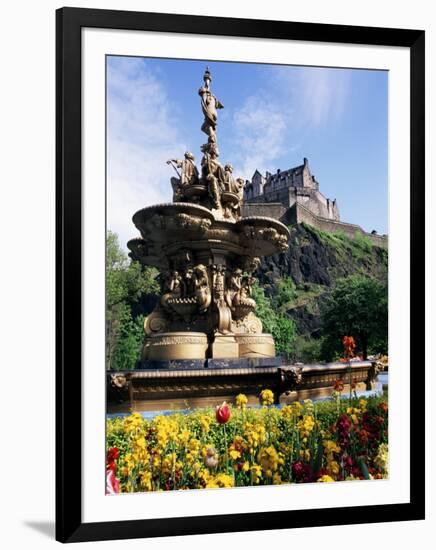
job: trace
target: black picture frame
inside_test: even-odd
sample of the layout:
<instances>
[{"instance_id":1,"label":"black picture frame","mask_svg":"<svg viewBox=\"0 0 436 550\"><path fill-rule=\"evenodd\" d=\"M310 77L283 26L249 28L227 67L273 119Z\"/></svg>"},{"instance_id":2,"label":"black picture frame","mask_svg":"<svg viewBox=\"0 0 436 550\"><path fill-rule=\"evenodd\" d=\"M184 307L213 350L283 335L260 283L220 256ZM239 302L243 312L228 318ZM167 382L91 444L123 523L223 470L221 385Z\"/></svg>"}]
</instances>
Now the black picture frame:
<instances>
[{"instance_id":1,"label":"black picture frame","mask_svg":"<svg viewBox=\"0 0 436 550\"><path fill-rule=\"evenodd\" d=\"M56 401L56 540L63 542L72 542L243 531L301 527L386 522L424 519L424 460L422 451L424 443L424 335L424 195L425 83L424 78L425 32L418 30L272 21L72 8L63 8L56 11L56 174L57 186L56 295L57 301L56 324L57 360ZM81 153L81 31L83 27L93 28L120 29L322 42L393 46L409 48L411 65L410 84L411 129L410 163L411 278L410 387L410 503L224 515L86 523L82 523L81 464L81 413L80 392L71 390L80 387L82 298ZM419 369L419 377L413 375L413 369Z\"/></svg>"}]
</instances>

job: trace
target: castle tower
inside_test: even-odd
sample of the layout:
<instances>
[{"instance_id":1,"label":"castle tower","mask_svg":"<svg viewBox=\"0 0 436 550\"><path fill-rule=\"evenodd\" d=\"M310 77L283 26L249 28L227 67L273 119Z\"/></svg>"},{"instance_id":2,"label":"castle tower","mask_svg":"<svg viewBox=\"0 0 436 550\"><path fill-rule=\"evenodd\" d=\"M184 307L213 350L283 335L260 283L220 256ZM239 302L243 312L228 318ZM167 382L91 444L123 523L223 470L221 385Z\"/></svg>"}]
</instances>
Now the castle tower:
<instances>
[{"instance_id":1,"label":"castle tower","mask_svg":"<svg viewBox=\"0 0 436 550\"><path fill-rule=\"evenodd\" d=\"M302 164L286 170L277 169L275 173L266 172L264 176L256 169L251 181L246 184L244 192L244 201L248 204L271 204L280 205L288 211L298 205L302 206L313 214L322 218L339 221L339 212L336 201L326 198L319 190L319 183L311 172L308 159L305 157ZM290 216L282 214L279 218L285 220ZM252 208L249 212L255 212Z\"/></svg>"}]
</instances>

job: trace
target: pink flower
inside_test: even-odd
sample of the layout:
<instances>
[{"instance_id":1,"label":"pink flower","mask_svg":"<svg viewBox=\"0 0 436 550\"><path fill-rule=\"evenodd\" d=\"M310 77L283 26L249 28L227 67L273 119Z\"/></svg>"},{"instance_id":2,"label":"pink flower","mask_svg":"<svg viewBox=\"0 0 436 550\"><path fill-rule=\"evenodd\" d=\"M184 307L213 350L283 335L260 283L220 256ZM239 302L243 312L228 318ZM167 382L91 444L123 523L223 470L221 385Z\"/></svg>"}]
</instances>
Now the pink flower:
<instances>
[{"instance_id":1,"label":"pink flower","mask_svg":"<svg viewBox=\"0 0 436 550\"><path fill-rule=\"evenodd\" d=\"M115 474L112 468L111 468L107 470L106 477L106 494L116 494L120 492L120 485L118 480L115 476Z\"/></svg>"}]
</instances>

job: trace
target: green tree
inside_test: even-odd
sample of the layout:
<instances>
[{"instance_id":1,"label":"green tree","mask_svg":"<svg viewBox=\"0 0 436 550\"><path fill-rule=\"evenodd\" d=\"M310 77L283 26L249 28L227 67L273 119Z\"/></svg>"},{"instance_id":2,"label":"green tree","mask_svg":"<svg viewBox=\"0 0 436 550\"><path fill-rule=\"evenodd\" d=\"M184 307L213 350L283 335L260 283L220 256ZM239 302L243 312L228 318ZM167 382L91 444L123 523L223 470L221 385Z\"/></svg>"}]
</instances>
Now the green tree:
<instances>
[{"instance_id":1,"label":"green tree","mask_svg":"<svg viewBox=\"0 0 436 550\"><path fill-rule=\"evenodd\" d=\"M257 303L256 314L262 322L264 332L272 334L275 340L276 350L278 354L286 356L288 359L291 354L292 348L296 333L294 321L286 314L273 306L270 299L266 296L264 290L256 283L253 287L253 291L252 296Z\"/></svg>"},{"instance_id":2,"label":"green tree","mask_svg":"<svg viewBox=\"0 0 436 550\"><path fill-rule=\"evenodd\" d=\"M143 317L139 316L135 318L132 314L132 308L144 294L156 294L159 290L159 286L156 280L157 270L153 268L144 268L137 262L132 262L120 247L118 237L115 233L109 231L107 235L106 252L106 357L107 369L119 370L133 368L139 356L143 335Z\"/></svg>"},{"instance_id":3,"label":"green tree","mask_svg":"<svg viewBox=\"0 0 436 550\"><path fill-rule=\"evenodd\" d=\"M355 274L344 279L339 279L322 309L323 335L322 354L326 360L331 360L341 354L342 348L342 337L345 335L354 336L358 350L366 360L368 353L382 352L387 353L388 313L388 298L387 285L376 280L359 274Z\"/></svg>"}]
</instances>

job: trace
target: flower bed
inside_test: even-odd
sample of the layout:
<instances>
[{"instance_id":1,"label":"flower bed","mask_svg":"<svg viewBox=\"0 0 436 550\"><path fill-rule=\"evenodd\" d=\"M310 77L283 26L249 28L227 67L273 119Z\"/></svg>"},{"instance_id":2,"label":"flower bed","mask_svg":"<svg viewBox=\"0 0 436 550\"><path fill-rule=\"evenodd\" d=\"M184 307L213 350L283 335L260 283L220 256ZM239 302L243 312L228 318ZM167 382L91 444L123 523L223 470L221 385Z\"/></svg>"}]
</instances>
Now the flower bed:
<instances>
[{"instance_id":1,"label":"flower bed","mask_svg":"<svg viewBox=\"0 0 436 550\"><path fill-rule=\"evenodd\" d=\"M296 402L280 409L272 406L273 396L271 390L264 390L260 397L263 408L246 408L247 398L243 395L237 396L235 408L225 404L215 409L197 410L184 414L177 413L145 420L138 412L126 417L107 420L107 493L209 488L312 482L327 482L362 479L378 479L388 477L388 407L385 398L340 399L340 387L330 402L312 403L309 399L302 403Z\"/></svg>"}]
</instances>

